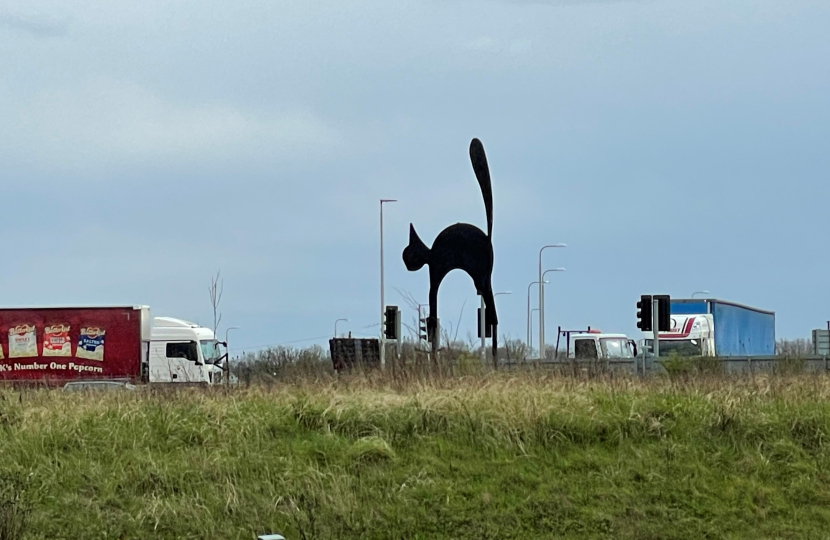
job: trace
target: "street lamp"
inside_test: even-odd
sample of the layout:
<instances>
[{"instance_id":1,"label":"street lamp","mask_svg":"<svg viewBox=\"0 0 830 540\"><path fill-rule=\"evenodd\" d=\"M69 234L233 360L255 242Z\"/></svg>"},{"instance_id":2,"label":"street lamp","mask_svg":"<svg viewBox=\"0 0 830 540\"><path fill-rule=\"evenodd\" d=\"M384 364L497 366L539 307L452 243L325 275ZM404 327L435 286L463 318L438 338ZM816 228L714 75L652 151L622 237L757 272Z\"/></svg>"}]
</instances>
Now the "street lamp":
<instances>
[{"instance_id":1,"label":"street lamp","mask_svg":"<svg viewBox=\"0 0 830 540\"><path fill-rule=\"evenodd\" d=\"M532 350L532 325L529 325L529 332L528 348L528 352ZM540 312L539 308L533 308L530 312L530 321L532 318L532 314L535 312Z\"/></svg>"},{"instance_id":2,"label":"street lamp","mask_svg":"<svg viewBox=\"0 0 830 540\"><path fill-rule=\"evenodd\" d=\"M552 268L554 269L549 269L544 272L543 275L543 279L546 274L550 272L563 272L567 270L564 268ZM550 283L547 280L543 282L546 283Z\"/></svg>"},{"instance_id":3,"label":"street lamp","mask_svg":"<svg viewBox=\"0 0 830 540\"><path fill-rule=\"evenodd\" d=\"M545 339L544 332L544 284L540 284L539 301L539 309L540 311L539 320L540 332L539 330L540 348L540 360L544 358ZM562 248L566 247L566 244L561 243L557 244L553 244L544 246L540 249L539 254L538 268L539 280L540 283L543 281L542 262L542 254L545 249L552 248Z\"/></svg>"},{"instance_id":4,"label":"street lamp","mask_svg":"<svg viewBox=\"0 0 830 540\"><path fill-rule=\"evenodd\" d=\"M694 298L696 294L709 294L709 291L703 290L705 291L701 291L695 292L692 294L692 298Z\"/></svg>"},{"instance_id":5,"label":"street lamp","mask_svg":"<svg viewBox=\"0 0 830 540\"><path fill-rule=\"evenodd\" d=\"M230 349L228 343L228 335L231 330L239 329L239 327L232 326L226 329L225 336L225 341L226 353L227 357L226 360L227 376L227 380L226 385L230 386Z\"/></svg>"},{"instance_id":6,"label":"street lamp","mask_svg":"<svg viewBox=\"0 0 830 540\"><path fill-rule=\"evenodd\" d=\"M228 335L231 330L239 329L239 327L238 327L233 326L226 329L225 338L226 336L225 342L227 348L228 339Z\"/></svg>"},{"instance_id":7,"label":"street lamp","mask_svg":"<svg viewBox=\"0 0 830 540\"><path fill-rule=\"evenodd\" d=\"M341 321L348 322L350 321L346 318L340 318L335 321L335 325L334 336L336 339L338 335L337 330L337 323Z\"/></svg>"},{"instance_id":8,"label":"street lamp","mask_svg":"<svg viewBox=\"0 0 830 540\"><path fill-rule=\"evenodd\" d=\"M550 272L563 272L567 270L564 268L552 268L554 269L549 269L543 272L542 277L544 283L549 283L551 282L549 280L545 280L545 276ZM542 286L542 292L544 289L544 284ZM543 291L542 294L544 294Z\"/></svg>"},{"instance_id":9,"label":"street lamp","mask_svg":"<svg viewBox=\"0 0 830 540\"><path fill-rule=\"evenodd\" d=\"M397 202L397 200L389 199L380 199L380 352L380 360L381 368L385 369L385 341L384 322L385 316L384 277L383 220L383 203Z\"/></svg>"},{"instance_id":10,"label":"street lamp","mask_svg":"<svg viewBox=\"0 0 830 540\"><path fill-rule=\"evenodd\" d=\"M531 336L531 319L530 296L530 290L533 284L539 284L539 281L533 281L528 285L527 298L527 340L528 346L530 346Z\"/></svg>"}]
</instances>

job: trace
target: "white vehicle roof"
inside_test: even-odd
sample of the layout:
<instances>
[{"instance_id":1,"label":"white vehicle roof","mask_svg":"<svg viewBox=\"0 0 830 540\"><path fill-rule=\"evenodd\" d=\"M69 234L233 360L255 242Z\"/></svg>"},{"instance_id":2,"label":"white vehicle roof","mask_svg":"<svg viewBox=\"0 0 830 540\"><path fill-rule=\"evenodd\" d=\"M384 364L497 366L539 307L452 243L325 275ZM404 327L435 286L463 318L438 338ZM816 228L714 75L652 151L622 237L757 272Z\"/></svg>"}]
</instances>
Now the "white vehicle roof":
<instances>
[{"instance_id":1,"label":"white vehicle roof","mask_svg":"<svg viewBox=\"0 0 830 540\"><path fill-rule=\"evenodd\" d=\"M197 328L200 326L196 324L182 319L168 317L154 317L154 327L165 327L188 328Z\"/></svg>"},{"instance_id":2,"label":"white vehicle roof","mask_svg":"<svg viewBox=\"0 0 830 540\"><path fill-rule=\"evenodd\" d=\"M580 333L571 334L571 338L582 337L610 338L619 338L628 339L627 335L619 333L598 333L580 332Z\"/></svg>"},{"instance_id":3,"label":"white vehicle roof","mask_svg":"<svg viewBox=\"0 0 830 540\"><path fill-rule=\"evenodd\" d=\"M186 320L169 317L155 317L153 322L152 339L157 340L161 339L182 340L214 340L214 334L212 330L198 325Z\"/></svg>"}]
</instances>

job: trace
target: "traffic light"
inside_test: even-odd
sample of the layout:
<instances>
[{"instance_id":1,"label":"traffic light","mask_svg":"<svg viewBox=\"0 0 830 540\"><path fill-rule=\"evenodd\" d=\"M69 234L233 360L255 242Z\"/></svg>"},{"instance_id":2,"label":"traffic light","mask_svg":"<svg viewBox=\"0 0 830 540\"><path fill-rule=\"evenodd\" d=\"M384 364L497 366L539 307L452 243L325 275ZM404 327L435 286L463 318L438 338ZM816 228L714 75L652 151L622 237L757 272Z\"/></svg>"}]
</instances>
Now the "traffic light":
<instances>
[{"instance_id":1,"label":"traffic light","mask_svg":"<svg viewBox=\"0 0 830 540\"><path fill-rule=\"evenodd\" d=\"M387 340L397 340L400 333L400 313L397 306L386 306L384 321L384 335Z\"/></svg>"},{"instance_id":2,"label":"traffic light","mask_svg":"<svg viewBox=\"0 0 830 540\"><path fill-rule=\"evenodd\" d=\"M658 332L669 332L671 329L670 304L670 295L654 295L654 299L656 299L658 303Z\"/></svg>"},{"instance_id":3,"label":"traffic light","mask_svg":"<svg viewBox=\"0 0 830 540\"><path fill-rule=\"evenodd\" d=\"M424 317L419 319L419 339L423 341L428 341L427 319L428 318Z\"/></svg>"},{"instance_id":4,"label":"traffic light","mask_svg":"<svg viewBox=\"0 0 830 540\"><path fill-rule=\"evenodd\" d=\"M641 330L645 332L652 330L652 299L651 295L641 295L641 298L637 305L638 310L637 315L638 320L637 327Z\"/></svg>"},{"instance_id":5,"label":"traffic light","mask_svg":"<svg viewBox=\"0 0 830 540\"><path fill-rule=\"evenodd\" d=\"M425 341L432 343L437 334L439 319L427 316L420 317L422 312L419 305L419 339ZM426 314L426 310L424 310L423 314Z\"/></svg>"},{"instance_id":6,"label":"traffic light","mask_svg":"<svg viewBox=\"0 0 830 540\"><path fill-rule=\"evenodd\" d=\"M481 308L478 308L477 313L477 336L481 339ZM487 320L485 321L486 331L486 338L492 338L492 325L491 321ZM485 316L488 314L485 312Z\"/></svg>"}]
</instances>

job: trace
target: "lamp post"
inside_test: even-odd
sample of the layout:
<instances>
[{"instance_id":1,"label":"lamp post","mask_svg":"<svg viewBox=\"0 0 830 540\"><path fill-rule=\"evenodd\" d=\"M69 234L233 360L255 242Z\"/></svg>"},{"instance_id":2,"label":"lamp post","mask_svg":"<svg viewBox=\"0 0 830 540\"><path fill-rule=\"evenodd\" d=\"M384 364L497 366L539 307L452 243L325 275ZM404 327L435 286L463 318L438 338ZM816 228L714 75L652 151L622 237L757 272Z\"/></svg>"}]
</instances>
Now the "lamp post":
<instances>
[{"instance_id":1,"label":"lamp post","mask_svg":"<svg viewBox=\"0 0 830 540\"><path fill-rule=\"evenodd\" d=\"M539 325L540 329L539 333L540 347L540 360L544 359L545 350L544 321L544 290L542 266L542 255L544 250L550 248L562 248L566 247L566 244L561 243L557 244L546 245L541 248L539 252L538 270L540 286L539 295L539 308L540 312L539 317Z\"/></svg>"},{"instance_id":2,"label":"lamp post","mask_svg":"<svg viewBox=\"0 0 830 540\"><path fill-rule=\"evenodd\" d=\"M549 284L550 282L549 280L545 280L545 276L550 272L563 272L567 270L564 268L552 268L554 269L549 269L543 272L542 277L543 281L542 288L542 292L544 289L544 284ZM542 294L544 294L543 291Z\"/></svg>"},{"instance_id":3,"label":"lamp post","mask_svg":"<svg viewBox=\"0 0 830 540\"><path fill-rule=\"evenodd\" d=\"M550 272L563 272L567 270L564 268L554 268L552 269L546 270L543 274L543 279L546 274ZM549 283L549 281L545 280L544 283Z\"/></svg>"},{"instance_id":4,"label":"lamp post","mask_svg":"<svg viewBox=\"0 0 830 540\"><path fill-rule=\"evenodd\" d=\"M335 321L334 333L334 337L337 338L338 335L337 330L337 323L341 321L345 322L349 322L350 321L346 318L340 318Z\"/></svg>"},{"instance_id":5,"label":"lamp post","mask_svg":"<svg viewBox=\"0 0 830 540\"><path fill-rule=\"evenodd\" d=\"M539 284L539 281L533 281L528 285L527 298L527 333L526 331L527 338L527 342L529 348L532 335L531 330L531 318L530 295L530 290L533 284Z\"/></svg>"},{"instance_id":6,"label":"lamp post","mask_svg":"<svg viewBox=\"0 0 830 540\"><path fill-rule=\"evenodd\" d=\"M703 290L705 291L698 291L693 293L691 297L692 298L694 298L696 294L709 294L709 291Z\"/></svg>"},{"instance_id":7,"label":"lamp post","mask_svg":"<svg viewBox=\"0 0 830 540\"><path fill-rule=\"evenodd\" d=\"M529 325L529 337L528 346L529 350L532 350L532 325ZM528 320L532 320L532 314L535 312L540 312L539 308L533 308L530 312L530 319Z\"/></svg>"},{"instance_id":8,"label":"lamp post","mask_svg":"<svg viewBox=\"0 0 830 540\"><path fill-rule=\"evenodd\" d=\"M387 199L380 199L380 343L380 359L381 369L385 369L385 336L384 329L385 307L384 270L383 218L383 203L397 202L397 200Z\"/></svg>"},{"instance_id":9,"label":"lamp post","mask_svg":"<svg viewBox=\"0 0 830 540\"><path fill-rule=\"evenodd\" d=\"M228 335L231 330L239 329L239 327L232 326L226 329L225 336L226 355L227 355L226 361L227 371L227 380L226 385L229 386L230 384L230 351L228 343Z\"/></svg>"}]
</instances>

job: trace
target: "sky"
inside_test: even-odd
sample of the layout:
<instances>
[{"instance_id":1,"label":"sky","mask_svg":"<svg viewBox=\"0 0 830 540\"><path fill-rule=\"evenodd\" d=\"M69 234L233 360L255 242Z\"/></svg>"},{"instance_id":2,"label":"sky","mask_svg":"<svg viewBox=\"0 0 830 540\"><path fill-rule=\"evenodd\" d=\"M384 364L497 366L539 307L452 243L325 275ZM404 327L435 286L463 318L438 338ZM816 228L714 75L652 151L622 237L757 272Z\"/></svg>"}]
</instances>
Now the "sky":
<instances>
[{"instance_id":1,"label":"sky","mask_svg":"<svg viewBox=\"0 0 830 540\"><path fill-rule=\"evenodd\" d=\"M384 208L386 302L400 306L405 324L417 317L403 296L427 302L428 269L408 273L401 260L411 222L428 245L444 227L460 221L486 228L484 204L467 155L471 138L482 139L490 165L494 197L494 290L513 294L497 296L501 335L525 339L528 284L537 279L539 247L564 242L568 247L544 251L543 267L565 267L545 287L547 342L555 341L556 327L601 329L636 336L636 303L642 293L688 297L694 292L775 311L777 338L807 337L830 318L829 255L823 232L830 230L830 68L830 4L824 0L654 0L650 1L510 0L257 1L195 0L87 1L7 0L0 4L0 223L7 263L0 267L1 306L147 304L154 313L213 325L208 286L218 271L224 281L220 335L230 325L232 353L270 345L325 345L340 317L339 329L360 336L377 336L380 313L379 198L398 199ZM476 292L469 277L456 270L440 288L439 318L459 340L475 333Z\"/></svg>"}]
</instances>

